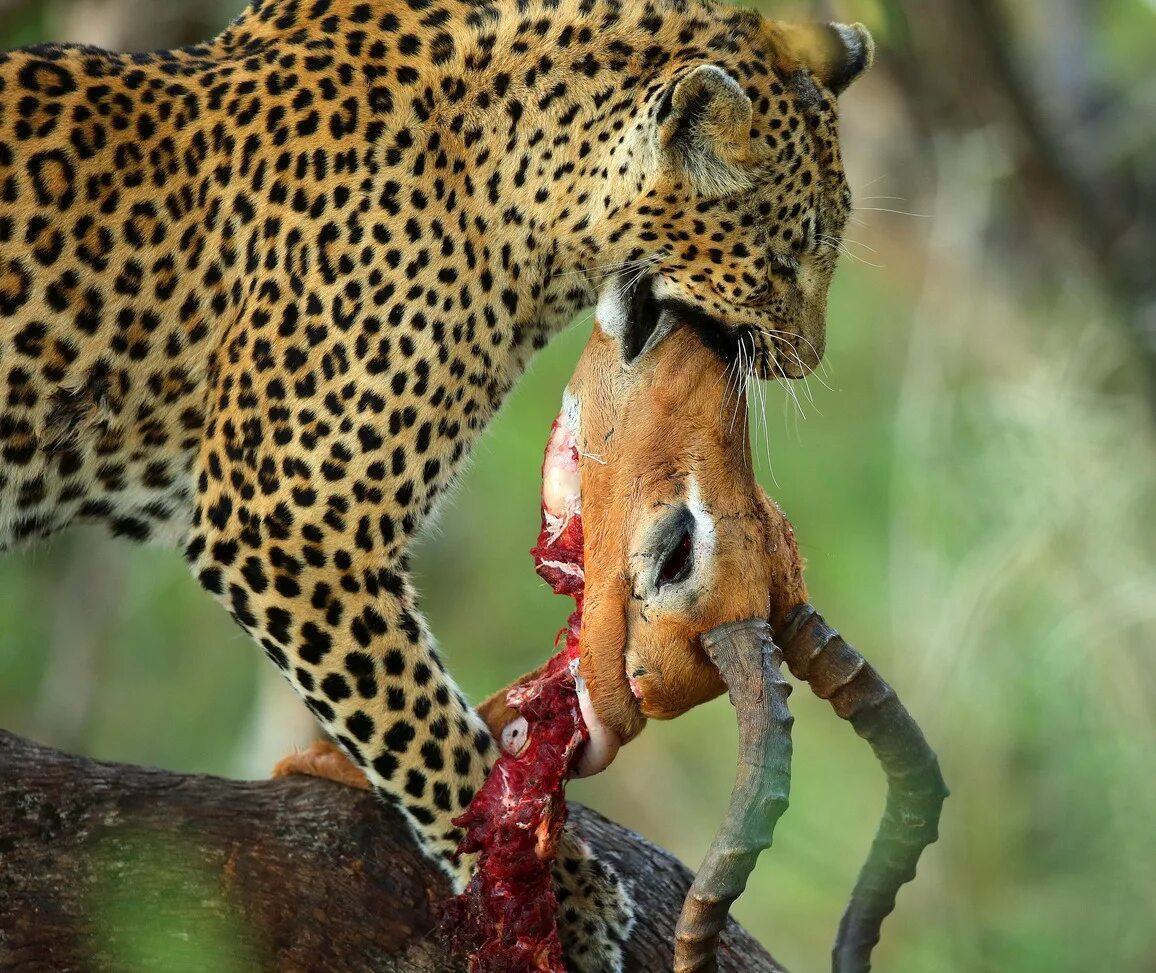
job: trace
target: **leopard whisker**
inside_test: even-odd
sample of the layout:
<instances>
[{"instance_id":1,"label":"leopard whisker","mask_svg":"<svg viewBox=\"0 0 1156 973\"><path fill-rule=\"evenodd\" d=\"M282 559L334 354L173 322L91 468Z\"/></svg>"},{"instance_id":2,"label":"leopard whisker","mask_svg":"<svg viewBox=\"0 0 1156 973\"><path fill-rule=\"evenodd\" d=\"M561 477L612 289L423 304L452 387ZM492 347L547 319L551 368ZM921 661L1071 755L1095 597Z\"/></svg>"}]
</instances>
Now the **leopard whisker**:
<instances>
[{"instance_id":1,"label":"leopard whisker","mask_svg":"<svg viewBox=\"0 0 1156 973\"><path fill-rule=\"evenodd\" d=\"M873 254L878 252L876 249L863 242L844 236L843 239L843 243L850 246L856 246Z\"/></svg>"},{"instance_id":2,"label":"leopard whisker","mask_svg":"<svg viewBox=\"0 0 1156 973\"><path fill-rule=\"evenodd\" d=\"M561 270L554 272L553 276L557 277L568 276L585 276L600 279L622 272L632 270L641 265L648 265L659 261L666 255L665 251L659 251L645 257L620 262L570 270Z\"/></svg>"},{"instance_id":3,"label":"leopard whisker","mask_svg":"<svg viewBox=\"0 0 1156 973\"><path fill-rule=\"evenodd\" d=\"M745 397L739 394L739 385L736 384L735 407L728 430L728 435L732 433L737 418L740 402L745 406ZM747 369L745 362L746 354L744 344L741 340L738 344L738 357L740 369L739 374L741 376L740 381L745 380Z\"/></svg>"},{"instance_id":4,"label":"leopard whisker","mask_svg":"<svg viewBox=\"0 0 1156 973\"><path fill-rule=\"evenodd\" d=\"M755 382L760 402L760 415L765 445L765 452L767 467L773 482L777 488L778 484L773 465L771 438L767 413L767 390L764 382Z\"/></svg>"},{"instance_id":5,"label":"leopard whisker","mask_svg":"<svg viewBox=\"0 0 1156 973\"><path fill-rule=\"evenodd\" d=\"M820 368L830 376L831 372L831 367L825 357L819 354L813 343L803 336L789 333L781 330L756 327L755 330L774 341L780 339L790 343L797 341L804 342L820 364ZM835 392L834 388L827 383L819 373L815 371L815 376L828 391ZM800 358L799 363L801 368L805 369Z\"/></svg>"},{"instance_id":6,"label":"leopard whisker","mask_svg":"<svg viewBox=\"0 0 1156 973\"><path fill-rule=\"evenodd\" d=\"M909 212L885 207L878 207L856 206L855 209L858 212L880 212L909 217L923 219L929 219L933 218L932 214L925 214Z\"/></svg>"},{"instance_id":7,"label":"leopard whisker","mask_svg":"<svg viewBox=\"0 0 1156 973\"><path fill-rule=\"evenodd\" d=\"M819 237L817 239L820 244L836 251L851 260L858 262L876 269L884 269L884 265L872 262L850 250L842 241L829 238Z\"/></svg>"}]
</instances>

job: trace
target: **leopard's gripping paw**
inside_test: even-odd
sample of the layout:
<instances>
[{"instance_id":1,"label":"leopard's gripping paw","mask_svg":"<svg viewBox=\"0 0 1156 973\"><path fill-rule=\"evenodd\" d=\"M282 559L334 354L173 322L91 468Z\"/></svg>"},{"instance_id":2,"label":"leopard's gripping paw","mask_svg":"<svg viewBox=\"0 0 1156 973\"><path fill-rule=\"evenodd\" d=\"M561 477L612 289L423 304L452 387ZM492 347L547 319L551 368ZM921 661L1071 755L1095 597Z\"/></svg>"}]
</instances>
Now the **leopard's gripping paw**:
<instances>
[{"instance_id":1,"label":"leopard's gripping paw","mask_svg":"<svg viewBox=\"0 0 1156 973\"><path fill-rule=\"evenodd\" d=\"M623 966L623 948L634 922L633 901L624 882L613 868L594 857L588 845L568 827L563 834L554 868L554 877L558 906L558 926L568 972L573 973L621 973Z\"/></svg>"}]
</instances>

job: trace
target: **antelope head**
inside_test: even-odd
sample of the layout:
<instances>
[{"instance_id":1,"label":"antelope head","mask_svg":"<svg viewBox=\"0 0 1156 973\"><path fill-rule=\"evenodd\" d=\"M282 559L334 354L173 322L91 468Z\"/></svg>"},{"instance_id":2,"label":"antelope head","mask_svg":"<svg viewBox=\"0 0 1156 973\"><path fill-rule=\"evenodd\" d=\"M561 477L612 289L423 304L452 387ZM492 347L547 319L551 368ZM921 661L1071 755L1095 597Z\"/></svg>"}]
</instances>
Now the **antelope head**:
<instances>
[{"instance_id":1,"label":"antelope head","mask_svg":"<svg viewBox=\"0 0 1156 973\"><path fill-rule=\"evenodd\" d=\"M726 691L725 684L701 644L701 635L729 621L772 617L806 600L796 546L789 524L757 485L751 462L744 397L727 365L686 326L627 364L617 342L596 326L566 391L554 438L570 436L576 448L584 547L585 595L580 646L580 670L589 699L584 706L594 739L606 745L584 768L588 773L608 763L619 745L639 734L647 719L670 719ZM566 473L553 467L561 454L550 450L544 471L544 507L565 507Z\"/></svg>"}]
</instances>

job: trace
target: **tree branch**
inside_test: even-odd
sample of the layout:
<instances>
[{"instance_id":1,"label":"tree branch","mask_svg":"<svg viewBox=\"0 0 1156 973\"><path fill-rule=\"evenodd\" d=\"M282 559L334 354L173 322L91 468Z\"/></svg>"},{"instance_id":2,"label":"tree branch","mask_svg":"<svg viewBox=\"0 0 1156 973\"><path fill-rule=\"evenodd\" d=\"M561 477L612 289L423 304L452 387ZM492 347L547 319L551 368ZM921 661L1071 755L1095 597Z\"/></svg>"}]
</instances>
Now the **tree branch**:
<instances>
[{"instance_id":1,"label":"tree branch","mask_svg":"<svg viewBox=\"0 0 1156 973\"><path fill-rule=\"evenodd\" d=\"M0 970L111 971L123 969L127 950L139 968L294 971L336 969L382 973L450 973L455 970L436 931L436 907L450 891L440 871L415 848L400 814L363 792L311 778L240 782L103 763L63 754L0 731ZM575 804L571 820L601 855L632 883L638 915L626 969L649 972L671 969L674 926L692 877L686 867L634 834ZM719 968L722 973L783 973L768 954L732 920L723 938Z\"/></svg>"}]
</instances>

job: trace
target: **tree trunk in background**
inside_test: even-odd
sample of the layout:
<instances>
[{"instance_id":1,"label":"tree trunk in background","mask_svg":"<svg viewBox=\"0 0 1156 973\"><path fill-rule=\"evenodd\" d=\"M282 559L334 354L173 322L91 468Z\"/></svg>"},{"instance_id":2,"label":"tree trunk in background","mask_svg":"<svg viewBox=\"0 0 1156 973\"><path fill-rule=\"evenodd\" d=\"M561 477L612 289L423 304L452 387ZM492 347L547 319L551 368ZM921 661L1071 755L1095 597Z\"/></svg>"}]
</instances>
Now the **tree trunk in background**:
<instances>
[{"instance_id":1,"label":"tree trunk in background","mask_svg":"<svg viewBox=\"0 0 1156 973\"><path fill-rule=\"evenodd\" d=\"M414 847L401 815L366 793L308 777L246 783L101 763L62 754L0 731L0 970L113 973L126 969L241 971L374 971L378 973L454 973L436 929L436 907L450 891L444 875ZM639 919L629 944L627 971L646 973L671 969L674 926L692 877L686 868L636 835L583 808L572 805L572 820L598 853L631 881ZM722 940L719 973L784 973L769 955L732 920Z\"/></svg>"},{"instance_id":2,"label":"tree trunk in background","mask_svg":"<svg viewBox=\"0 0 1156 973\"><path fill-rule=\"evenodd\" d=\"M1030 285L1040 291L1082 278L1097 288L1131 340L1156 414L1156 167L1151 142L1134 138L1135 129L1148 117L1142 105L1128 103L1139 94L1109 90L1081 64L1053 56L1038 56L1008 13L1014 8L997 0L943 0L932 5L885 0L893 44L879 55L879 66L895 78L898 90L928 134L987 130L1012 162L1014 183L998 231L1006 239L1005 250L1014 263L1028 268ZM1049 44L1087 50L1094 43L1087 9L1074 16L1067 1L1054 10L1050 0L1042 12L1062 18L1054 31L1049 25Z\"/></svg>"},{"instance_id":3,"label":"tree trunk in background","mask_svg":"<svg viewBox=\"0 0 1156 973\"><path fill-rule=\"evenodd\" d=\"M184 46L206 40L220 32L229 16L238 13L243 5L242 0L226 6L218 0L55 0L47 6L51 14L49 21L54 40L79 42L121 51L137 51ZM226 14L222 6L233 8Z\"/></svg>"}]
</instances>

